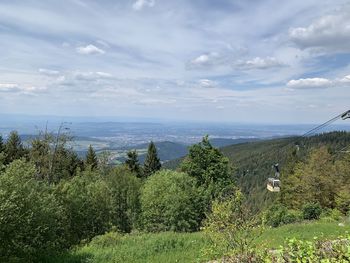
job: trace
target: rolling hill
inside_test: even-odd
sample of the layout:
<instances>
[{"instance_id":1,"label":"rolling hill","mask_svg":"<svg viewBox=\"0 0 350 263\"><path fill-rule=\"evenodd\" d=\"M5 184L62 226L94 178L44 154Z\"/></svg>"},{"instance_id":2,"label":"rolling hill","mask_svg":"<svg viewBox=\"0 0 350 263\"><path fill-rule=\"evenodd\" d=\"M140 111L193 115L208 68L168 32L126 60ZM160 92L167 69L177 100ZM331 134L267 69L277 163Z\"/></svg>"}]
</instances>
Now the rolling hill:
<instances>
[{"instance_id":1,"label":"rolling hill","mask_svg":"<svg viewBox=\"0 0 350 263\"><path fill-rule=\"evenodd\" d=\"M292 152L298 149L298 156L301 160L305 159L310 150L325 145L328 147L331 153L335 153L338 158L341 156L340 149L350 145L350 132L329 132L305 138L295 137L282 138L248 142L221 147L223 154L228 157L234 169L234 176L237 183L247 197L249 205L256 211L260 210L273 202L279 196L266 190L266 180L274 175L272 164L279 163L282 170L281 176L282 188L283 186L283 172L288 159ZM183 158L167 161L163 166L169 169L176 169L180 164Z\"/></svg>"}]
</instances>

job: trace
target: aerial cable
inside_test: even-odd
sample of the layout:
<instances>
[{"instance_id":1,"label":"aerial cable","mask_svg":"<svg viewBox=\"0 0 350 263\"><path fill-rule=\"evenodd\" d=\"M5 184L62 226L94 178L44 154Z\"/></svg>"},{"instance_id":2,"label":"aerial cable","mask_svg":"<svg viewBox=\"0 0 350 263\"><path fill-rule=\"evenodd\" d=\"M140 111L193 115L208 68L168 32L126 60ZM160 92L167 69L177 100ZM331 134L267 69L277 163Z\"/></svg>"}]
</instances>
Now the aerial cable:
<instances>
[{"instance_id":1,"label":"aerial cable","mask_svg":"<svg viewBox=\"0 0 350 263\"><path fill-rule=\"evenodd\" d=\"M344 120L350 117L350 110L347 111L342 113L336 116L322 124L301 135L301 137L306 137L310 135L323 128L328 126L337 120L341 118Z\"/></svg>"},{"instance_id":2,"label":"aerial cable","mask_svg":"<svg viewBox=\"0 0 350 263\"><path fill-rule=\"evenodd\" d=\"M340 118L344 120L350 118L350 110L348 110L334 117L322 124L308 131L302 135L296 137L304 138L311 135L315 133L321 129L326 127L328 126ZM279 192L280 190L280 179L279 181L280 173L279 164L277 163L272 166L275 170L275 178L269 178L268 181L267 185L267 189L272 192ZM283 148L295 143L296 142L291 142L284 146L279 149L280 152L282 148ZM345 147L341 151L345 150L349 147ZM299 146L297 145L297 146L299 150Z\"/></svg>"}]
</instances>

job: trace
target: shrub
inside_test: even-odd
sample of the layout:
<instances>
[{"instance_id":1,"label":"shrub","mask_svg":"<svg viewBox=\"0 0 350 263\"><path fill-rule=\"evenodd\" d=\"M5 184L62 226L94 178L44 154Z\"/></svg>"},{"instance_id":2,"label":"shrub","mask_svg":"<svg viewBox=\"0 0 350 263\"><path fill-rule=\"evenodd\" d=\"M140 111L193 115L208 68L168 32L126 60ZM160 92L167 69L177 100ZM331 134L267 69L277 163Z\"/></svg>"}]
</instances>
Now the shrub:
<instances>
[{"instance_id":1,"label":"shrub","mask_svg":"<svg viewBox=\"0 0 350 263\"><path fill-rule=\"evenodd\" d=\"M112 225L112 218L113 212L111 193L106 182L102 180L93 171L88 171L66 181L62 181L57 187L56 193L69 219L68 227L70 244L76 244L85 239L89 240L93 237L104 233L110 229Z\"/></svg>"},{"instance_id":2,"label":"shrub","mask_svg":"<svg viewBox=\"0 0 350 263\"><path fill-rule=\"evenodd\" d=\"M143 228L147 231L155 232L160 231L193 231L198 230L200 222L201 205L199 193L196 187L196 180L184 173L174 172L176 171L163 170L151 176L146 182L141 192L141 201Z\"/></svg>"},{"instance_id":3,"label":"shrub","mask_svg":"<svg viewBox=\"0 0 350 263\"><path fill-rule=\"evenodd\" d=\"M122 234L121 234L117 232L114 231L106 233L106 234L94 237L89 244L89 246L94 246L98 248L102 248L114 246L114 247L121 243L121 239L123 238Z\"/></svg>"},{"instance_id":4,"label":"shrub","mask_svg":"<svg viewBox=\"0 0 350 263\"><path fill-rule=\"evenodd\" d=\"M308 203L304 205L302 209L303 218L307 220L310 220L319 219L322 212L322 210L321 206L317 203Z\"/></svg>"},{"instance_id":5,"label":"shrub","mask_svg":"<svg viewBox=\"0 0 350 263\"><path fill-rule=\"evenodd\" d=\"M111 198L113 211L113 218L112 223L119 231L124 232L130 232L137 224L138 218L140 211L140 195L141 181L130 171L125 167L121 166L116 168L110 173L106 176L105 180L109 188L111 193Z\"/></svg>"},{"instance_id":6,"label":"shrub","mask_svg":"<svg viewBox=\"0 0 350 263\"><path fill-rule=\"evenodd\" d=\"M0 261L3 262L15 261L19 258L26 259L26 262L35 261L36 257L42 254L48 254L60 251L67 246L65 238L66 228L66 219L65 212L63 208L56 199L48 185L35 179L36 174L34 165L25 162L21 160L14 160L7 168L4 174L0 175Z\"/></svg>"},{"instance_id":7,"label":"shrub","mask_svg":"<svg viewBox=\"0 0 350 263\"><path fill-rule=\"evenodd\" d=\"M299 211L293 210L288 210L287 208L280 204L276 204L276 205L271 206L267 211L265 215L265 221L268 226L277 227L284 224L288 224L300 221L301 217L301 215Z\"/></svg>"},{"instance_id":8,"label":"shrub","mask_svg":"<svg viewBox=\"0 0 350 263\"><path fill-rule=\"evenodd\" d=\"M243 258L250 257L250 250L254 240L259 233L255 228L256 223L250 212L245 206L243 202L243 195L238 191L233 195L223 200L214 200L212 206L212 210L204 224L204 230L210 238L213 244L213 248L211 251L221 254L222 253L237 253L241 254Z\"/></svg>"},{"instance_id":9,"label":"shrub","mask_svg":"<svg viewBox=\"0 0 350 263\"><path fill-rule=\"evenodd\" d=\"M336 221L339 221L343 216L342 212L337 209L332 209L331 214L330 216L332 216L330 217Z\"/></svg>"}]
</instances>

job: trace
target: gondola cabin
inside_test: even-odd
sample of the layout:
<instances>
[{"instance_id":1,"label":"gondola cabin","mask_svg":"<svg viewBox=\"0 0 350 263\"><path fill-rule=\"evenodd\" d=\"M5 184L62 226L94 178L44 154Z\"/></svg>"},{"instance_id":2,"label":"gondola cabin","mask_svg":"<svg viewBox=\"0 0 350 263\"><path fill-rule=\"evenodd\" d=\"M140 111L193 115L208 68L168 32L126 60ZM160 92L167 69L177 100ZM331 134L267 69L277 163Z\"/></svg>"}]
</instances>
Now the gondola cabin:
<instances>
[{"instance_id":1,"label":"gondola cabin","mask_svg":"<svg viewBox=\"0 0 350 263\"><path fill-rule=\"evenodd\" d=\"M280 180L278 179L272 178L268 178L267 187L267 189L271 192L280 192Z\"/></svg>"}]
</instances>

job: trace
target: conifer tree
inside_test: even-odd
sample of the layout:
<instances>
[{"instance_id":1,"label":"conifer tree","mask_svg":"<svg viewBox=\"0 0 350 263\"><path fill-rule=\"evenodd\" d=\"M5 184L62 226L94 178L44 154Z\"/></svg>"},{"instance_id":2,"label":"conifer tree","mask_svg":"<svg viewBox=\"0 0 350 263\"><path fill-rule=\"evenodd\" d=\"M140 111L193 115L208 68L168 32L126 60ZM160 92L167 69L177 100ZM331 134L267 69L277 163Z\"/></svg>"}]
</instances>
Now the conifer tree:
<instances>
[{"instance_id":1,"label":"conifer tree","mask_svg":"<svg viewBox=\"0 0 350 263\"><path fill-rule=\"evenodd\" d=\"M4 145L2 136L0 134L0 171L3 167L3 165L5 161L5 145Z\"/></svg>"},{"instance_id":2,"label":"conifer tree","mask_svg":"<svg viewBox=\"0 0 350 263\"><path fill-rule=\"evenodd\" d=\"M26 152L23 146L20 138L17 132L16 131L12 131L5 145L5 160L6 164L8 164L17 159L24 157Z\"/></svg>"},{"instance_id":3,"label":"conifer tree","mask_svg":"<svg viewBox=\"0 0 350 263\"><path fill-rule=\"evenodd\" d=\"M141 177L141 171L139 163L137 151L136 150L132 150L127 153L127 158L125 162L126 165L131 172L135 173L137 177Z\"/></svg>"},{"instance_id":4,"label":"conifer tree","mask_svg":"<svg viewBox=\"0 0 350 263\"><path fill-rule=\"evenodd\" d=\"M86 155L86 166L90 167L93 170L97 168L98 164L98 160L95 152L92 146L90 145L88 149L88 151Z\"/></svg>"},{"instance_id":5,"label":"conifer tree","mask_svg":"<svg viewBox=\"0 0 350 263\"><path fill-rule=\"evenodd\" d=\"M158 158L157 151L155 144L151 141L148 147L148 150L146 158L144 164L144 177L148 177L157 171L160 170L161 166L160 159Z\"/></svg>"},{"instance_id":6,"label":"conifer tree","mask_svg":"<svg viewBox=\"0 0 350 263\"><path fill-rule=\"evenodd\" d=\"M0 153L1 153L5 150L4 146L5 147L2 136L0 134Z\"/></svg>"}]
</instances>

